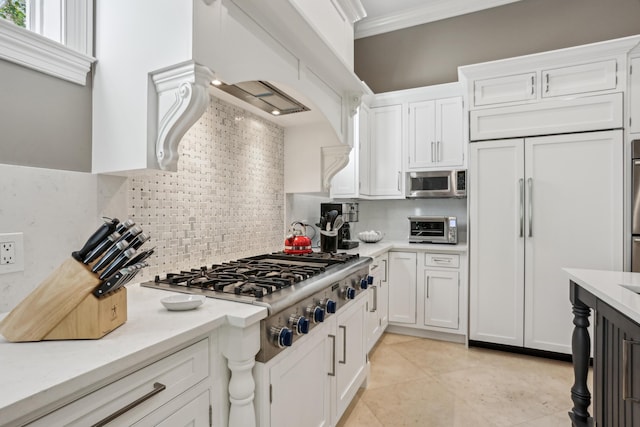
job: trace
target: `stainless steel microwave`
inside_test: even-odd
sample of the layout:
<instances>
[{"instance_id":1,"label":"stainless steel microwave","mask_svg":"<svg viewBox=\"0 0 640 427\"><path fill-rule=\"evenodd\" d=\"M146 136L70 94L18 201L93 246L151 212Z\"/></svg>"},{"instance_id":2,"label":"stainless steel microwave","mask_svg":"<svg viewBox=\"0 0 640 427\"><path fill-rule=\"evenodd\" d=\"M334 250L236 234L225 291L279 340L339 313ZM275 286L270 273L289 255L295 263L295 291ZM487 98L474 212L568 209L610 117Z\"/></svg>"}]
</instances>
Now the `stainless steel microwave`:
<instances>
[{"instance_id":1,"label":"stainless steel microwave","mask_svg":"<svg viewBox=\"0 0 640 427\"><path fill-rule=\"evenodd\" d=\"M434 243L457 244L458 240L457 231L457 217L447 216L412 216L408 218L410 222L410 228L409 243Z\"/></svg>"},{"instance_id":2,"label":"stainless steel microwave","mask_svg":"<svg viewBox=\"0 0 640 427\"><path fill-rule=\"evenodd\" d=\"M409 173L408 188L407 198L462 198L466 197L466 170L452 170L446 171L413 172Z\"/></svg>"}]
</instances>

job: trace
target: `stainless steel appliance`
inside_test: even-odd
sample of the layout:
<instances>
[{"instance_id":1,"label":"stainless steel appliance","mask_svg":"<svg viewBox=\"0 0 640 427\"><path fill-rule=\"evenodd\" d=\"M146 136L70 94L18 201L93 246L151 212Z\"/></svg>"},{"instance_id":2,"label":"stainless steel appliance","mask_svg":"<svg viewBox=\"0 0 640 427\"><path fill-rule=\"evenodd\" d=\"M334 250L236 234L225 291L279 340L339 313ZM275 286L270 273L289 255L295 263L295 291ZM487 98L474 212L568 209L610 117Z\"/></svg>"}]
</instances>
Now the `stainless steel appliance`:
<instances>
[{"instance_id":1,"label":"stainless steel appliance","mask_svg":"<svg viewBox=\"0 0 640 427\"><path fill-rule=\"evenodd\" d=\"M320 217L324 218L328 212L335 210L338 215L342 216L344 223L338 231L337 240L337 249L351 249L359 246L359 242L357 241L351 240L351 230L350 223L358 221L359 210L358 207L358 203L321 203L321 208Z\"/></svg>"},{"instance_id":2,"label":"stainless steel appliance","mask_svg":"<svg viewBox=\"0 0 640 427\"><path fill-rule=\"evenodd\" d=\"M408 189L407 198L461 198L466 197L466 170L452 170L448 171L412 172L408 175Z\"/></svg>"},{"instance_id":3,"label":"stainless steel appliance","mask_svg":"<svg viewBox=\"0 0 640 427\"><path fill-rule=\"evenodd\" d=\"M632 148L632 231L632 245L631 252L632 256L631 269L632 272L640 272L640 140L633 140L631 144Z\"/></svg>"},{"instance_id":4,"label":"stainless steel appliance","mask_svg":"<svg viewBox=\"0 0 640 427\"><path fill-rule=\"evenodd\" d=\"M343 253L288 254L279 252L240 259L235 261L168 274L164 277L156 276L155 280L140 284L143 286L199 295L267 307L269 313L266 319L261 321L261 348L255 359L265 363L286 348L295 345L296 340L311 331L314 326L340 310L372 283L372 277L368 275L371 258Z\"/></svg>"},{"instance_id":5,"label":"stainless steel appliance","mask_svg":"<svg viewBox=\"0 0 640 427\"><path fill-rule=\"evenodd\" d=\"M410 228L409 243L434 243L457 244L458 240L457 225L457 218L452 216L413 216L408 218L410 222Z\"/></svg>"}]
</instances>

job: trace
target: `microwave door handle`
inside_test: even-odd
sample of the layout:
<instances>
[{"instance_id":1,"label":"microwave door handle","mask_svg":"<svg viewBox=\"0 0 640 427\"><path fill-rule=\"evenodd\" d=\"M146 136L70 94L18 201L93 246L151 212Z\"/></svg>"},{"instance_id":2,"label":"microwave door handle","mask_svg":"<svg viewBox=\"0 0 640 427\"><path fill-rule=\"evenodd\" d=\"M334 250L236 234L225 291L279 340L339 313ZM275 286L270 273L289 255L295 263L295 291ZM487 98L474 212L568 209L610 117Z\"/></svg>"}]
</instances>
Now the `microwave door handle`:
<instances>
[{"instance_id":1,"label":"microwave door handle","mask_svg":"<svg viewBox=\"0 0 640 427\"><path fill-rule=\"evenodd\" d=\"M520 215L520 238L524 238L524 179L520 178L522 179L519 179L519 191L520 201L519 199L520 205L519 213Z\"/></svg>"}]
</instances>

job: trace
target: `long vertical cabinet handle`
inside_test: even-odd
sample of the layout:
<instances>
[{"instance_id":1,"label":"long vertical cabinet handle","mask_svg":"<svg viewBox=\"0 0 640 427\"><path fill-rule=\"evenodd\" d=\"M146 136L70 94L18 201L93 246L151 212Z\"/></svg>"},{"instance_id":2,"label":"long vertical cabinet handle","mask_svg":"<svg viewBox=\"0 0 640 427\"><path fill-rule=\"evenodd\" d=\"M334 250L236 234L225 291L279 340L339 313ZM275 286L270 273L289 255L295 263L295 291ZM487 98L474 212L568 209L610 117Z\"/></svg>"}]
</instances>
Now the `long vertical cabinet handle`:
<instances>
[{"instance_id":1,"label":"long vertical cabinet handle","mask_svg":"<svg viewBox=\"0 0 640 427\"><path fill-rule=\"evenodd\" d=\"M520 238L524 238L524 179L522 178L520 180L519 178L519 183L520 209Z\"/></svg>"},{"instance_id":2,"label":"long vertical cabinet handle","mask_svg":"<svg viewBox=\"0 0 640 427\"><path fill-rule=\"evenodd\" d=\"M532 223L533 223L533 207L532 209L533 201L532 187L533 185L532 178L528 178L527 182L528 186L529 200L529 216L528 221L529 219L529 230L528 235L529 237L533 237Z\"/></svg>"},{"instance_id":3,"label":"long vertical cabinet handle","mask_svg":"<svg viewBox=\"0 0 640 427\"><path fill-rule=\"evenodd\" d=\"M436 160L437 162L441 162L442 160L442 154L441 145L441 141L437 141L436 146Z\"/></svg>"},{"instance_id":4,"label":"long vertical cabinet handle","mask_svg":"<svg viewBox=\"0 0 640 427\"><path fill-rule=\"evenodd\" d=\"M429 291L430 287L429 278L431 277L427 276L426 291L426 298L429 299Z\"/></svg>"},{"instance_id":5,"label":"long vertical cabinet handle","mask_svg":"<svg viewBox=\"0 0 640 427\"><path fill-rule=\"evenodd\" d=\"M402 173L400 170L397 174L397 189L400 193L401 189Z\"/></svg>"},{"instance_id":6,"label":"long vertical cabinet handle","mask_svg":"<svg viewBox=\"0 0 640 427\"><path fill-rule=\"evenodd\" d=\"M328 373L329 376L335 376L336 374L336 336L332 334L327 335L332 339L332 359L331 357L332 363L332 372Z\"/></svg>"},{"instance_id":7,"label":"long vertical cabinet handle","mask_svg":"<svg viewBox=\"0 0 640 427\"><path fill-rule=\"evenodd\" d=\"M385 263L385 272L384 270L385 275L383 280L381 281L386 283L388 281L387 276L387 270L388 272L387 265L387 261L388 260L384 259L381 261Z\"/></svg>"},{"instance_id":8,"label":"long vertical cabinet handle","mask_svg":"<svg viewBox=\"0 0 640 427\"><path fill-rule=\"evenodd\" d=\"M435 142L433 141L431 141L431 161L433 164L434 160L434 150Z\"/></svg>"},{"instance_id":9,"label":"long vertical cabinet handle","mask_svg":"<svg viewBox=\"0 0 640 427\"><path fill-rule=\"evenodd\" d=\"M343 360L338 362L342 364L346 364L346 339L347 329L345 325L339 325L339 329L343 329L343 357L342 355Z\"/></svg>"},{"instance_id":10,"label":"long vertical cabinet handle","mask_svg":"<svg viewBox=\"0 0 640 427\"><path fill-rule=\"evenodd\" d=\"M550 80L549 75L549 73L546 73L545 75L546 85L545 92L548 93L549 91L549 78Z\"/></svg>"},{"instance_id":11,"label":"long vertical cabinet handle","mask_svg":"<svg viewBox=\"0 0 640 427\"><path fill-rule=\"evenodd\" d=\"M623 366L622 379L622 386L623 400L628 400L636 402L640 402L640 398L633 397L631 390L631 384L632 370L630 365L631 359L630 355L631 347L634 345L639 345L640 341L633 340L623 339L623 343L622 362Z\"/></svg>"},{"instance_id":12,"label":"long vertical cabinet handle","mask_svg":"<svg viewBox=\"0 0 640 427\"><path fill-rule=\"evenodd\" d=\"M378 303L378 297L377 286L373 286L374 296L374 306L371 312L375 312L377 311Z\"/></svg>"}]
</instances>

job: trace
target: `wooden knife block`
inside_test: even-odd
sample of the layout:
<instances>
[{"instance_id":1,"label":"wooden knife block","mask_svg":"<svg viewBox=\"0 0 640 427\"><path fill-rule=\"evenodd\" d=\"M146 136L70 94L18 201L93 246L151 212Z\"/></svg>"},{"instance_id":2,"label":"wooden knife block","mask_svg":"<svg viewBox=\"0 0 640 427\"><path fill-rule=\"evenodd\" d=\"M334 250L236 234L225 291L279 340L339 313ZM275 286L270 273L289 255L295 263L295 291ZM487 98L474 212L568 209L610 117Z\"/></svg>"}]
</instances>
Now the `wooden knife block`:
<instances>
[{"instance_id":1,"label":"wooden knife block","mask_svg":"<svg viewBox=\"0 0 640 427\"><path fill-rule=\"evenodd\" d=\"M99 339L127 321L127 305L126 288L122 288L101 298L96 297L91 293L101 281L95 273L91 272L90 267L69 257L55 270L32 292L11 311L0 323L0 333L10 342L25 342L47 340L86 339Z\"/></svg>"}]
</instances>

